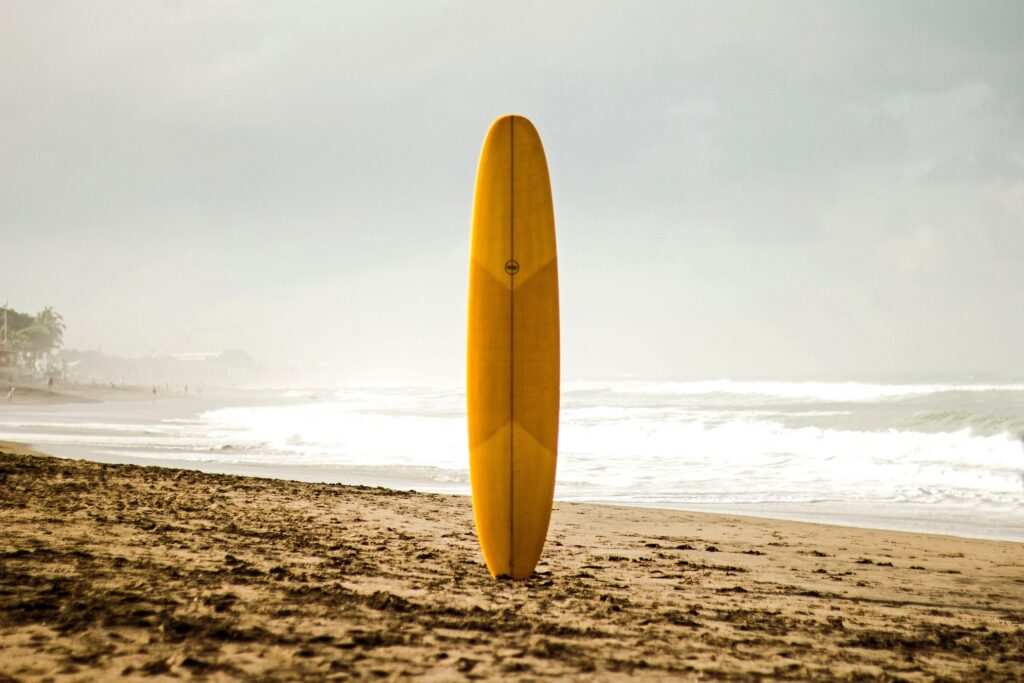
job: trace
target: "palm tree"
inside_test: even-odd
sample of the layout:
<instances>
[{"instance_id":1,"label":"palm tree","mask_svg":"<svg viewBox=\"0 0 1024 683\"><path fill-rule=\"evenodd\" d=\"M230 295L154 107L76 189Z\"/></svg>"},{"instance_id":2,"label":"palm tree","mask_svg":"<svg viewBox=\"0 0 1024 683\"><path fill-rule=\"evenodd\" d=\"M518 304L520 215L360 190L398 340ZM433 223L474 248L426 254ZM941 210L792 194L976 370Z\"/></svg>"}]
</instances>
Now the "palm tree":
<instances>
[{"instance_id":1,"label":"palm tree","mask_svg":"<svg viewBox=\"0 0 1024 683\"><path fill-rule=\"evenodd\" d=\"M52 306L47 306L36 315L36 323L44 332L48 342L47 351L61 347L63 343L63 334L65 327L62 315L55 311Z\"/></svg>"},{"instance_id":2,"label":"palm tree","mask_svg":"<svg viewBox=\"0 0 1024 683\"><path fill-rule=\"evenodd\" d=\"M13 348L27 353L34 364L36 359L62 346L65 327L62 316L51 307L47 306L34 317L30 321L28 325L14 331L11 341Z\"/></svg>"}]
</instances>

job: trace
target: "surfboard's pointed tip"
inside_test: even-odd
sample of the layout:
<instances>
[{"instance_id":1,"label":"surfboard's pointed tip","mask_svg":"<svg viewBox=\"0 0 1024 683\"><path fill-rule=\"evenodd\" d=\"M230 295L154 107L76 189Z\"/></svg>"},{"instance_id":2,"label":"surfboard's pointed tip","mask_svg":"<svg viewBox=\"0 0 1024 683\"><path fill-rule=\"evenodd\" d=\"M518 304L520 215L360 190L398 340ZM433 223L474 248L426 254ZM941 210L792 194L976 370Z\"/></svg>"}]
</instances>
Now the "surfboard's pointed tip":
<instances>
[{"instance_id":1,"label":"surfboard's pointed tip","mask_svg":"<svg viewBox=\"0 0 1024 683\"><path fill-rule=\"evenodd\" d=\"M535 128L535 127L531 120L526 115L511 113L498 116L492 123L490 127L492 129L501 124L508 122L512 122L517 125L522 124L528 125Z\"/></svg>"}]
</instances>

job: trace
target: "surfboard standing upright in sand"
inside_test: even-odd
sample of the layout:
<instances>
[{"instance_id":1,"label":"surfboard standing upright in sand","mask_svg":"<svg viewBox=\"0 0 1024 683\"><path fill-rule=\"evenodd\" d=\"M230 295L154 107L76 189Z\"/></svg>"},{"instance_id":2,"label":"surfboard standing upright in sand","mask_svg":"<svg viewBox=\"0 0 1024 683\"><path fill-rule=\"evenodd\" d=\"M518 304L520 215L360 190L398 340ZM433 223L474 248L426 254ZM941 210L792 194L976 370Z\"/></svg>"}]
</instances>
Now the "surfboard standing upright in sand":
<instances>
[{"instance_id":1,"label":"surfboard standing upright in sand","mask_svg":"<svg viewBox=\"0 0 1024 683\"><path fill-rule=\"evenodd\" d=\"M557 451L559 400L559 314L557 267L553 210L547 165L540 137L530 121L520 116L504 116L493 123L485 139L479 162L474 202L470 272L467 364L467 403L471 480L477 533L488 569L494 577L529 578L537 564L546 538L553 498Z\"/></svg>"}]
</instances>

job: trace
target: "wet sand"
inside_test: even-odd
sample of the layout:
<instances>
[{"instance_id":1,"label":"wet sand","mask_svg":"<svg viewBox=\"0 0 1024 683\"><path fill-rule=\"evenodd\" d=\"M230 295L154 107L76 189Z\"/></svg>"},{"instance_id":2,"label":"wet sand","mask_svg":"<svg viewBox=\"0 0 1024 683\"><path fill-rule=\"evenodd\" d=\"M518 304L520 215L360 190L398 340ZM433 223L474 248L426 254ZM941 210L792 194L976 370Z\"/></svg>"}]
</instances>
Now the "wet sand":
<instances>
[{"instance_id":1,"label":"wet sand","mask_svg":"<svg viewBox=\"0 0 1024 683\"><path fill-rule=\"evenodd\" d=\"M180 387L171 387L159 386L154 397L153 387L125 385L68 383L60 382L51 387L42 382L32 383L13 382L14 393L8 397L8 388L13 385L5 381L0 381L0 411L4 405L28 405L78 403L93 403L105 401L135 401L158 400L187 397Z\"/></svg>"},{"instance_id":2,"label":"wet sand","mask_svg":"<svg viewBox=\"0 0 1024 683\"><path fill-rule=\"evenodd\" d=\"M1020 680L1024 675L1024 544L684 512L573 504L557 504L543 560L534 578L518 584L488 577L475 540L468 498L338 485L302 483L56 459L0 443L0 515L0 681L86 681L102 679L312 681L362 679L625 680L629 679Z\"/></svg>"}]
</instances>

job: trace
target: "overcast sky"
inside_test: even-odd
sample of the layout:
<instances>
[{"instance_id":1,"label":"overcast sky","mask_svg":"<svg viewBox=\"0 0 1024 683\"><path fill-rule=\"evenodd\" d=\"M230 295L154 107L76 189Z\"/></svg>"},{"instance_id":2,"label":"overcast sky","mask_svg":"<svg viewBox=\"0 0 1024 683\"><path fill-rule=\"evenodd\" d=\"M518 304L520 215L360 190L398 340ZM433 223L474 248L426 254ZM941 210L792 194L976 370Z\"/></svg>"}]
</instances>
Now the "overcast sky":
<instances>
[{"instance_id":1,"label":"overcast sky","mask_svg":"<svg viewBox=\"0 0 1024 683\"><path fill-rule=\"evenodd\" d=\"M817 377L1024 375L1024 4L959 2L735 3L624 2L449 3L0 2L0 297L22 312L52 305L66 316L66 346L129 355L242 347L265 361L302 360L323 369L323 382L376 376L460 378L463 369L469 228L475 166L489 122L508 111L531 117L546 143L560 246L564 378Z\"/></svg>"}]
</instances>

